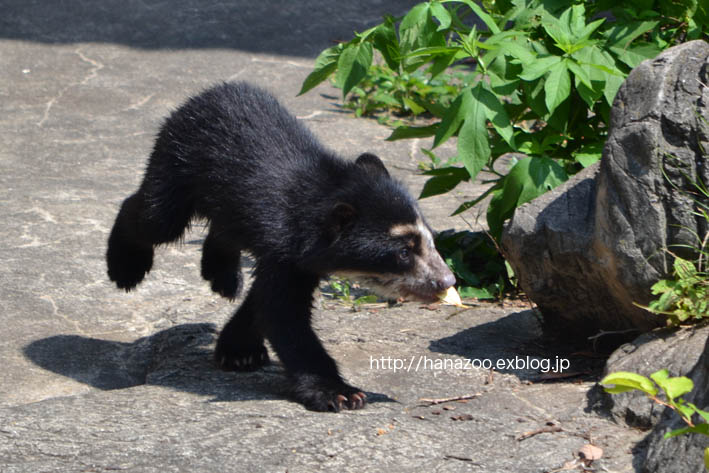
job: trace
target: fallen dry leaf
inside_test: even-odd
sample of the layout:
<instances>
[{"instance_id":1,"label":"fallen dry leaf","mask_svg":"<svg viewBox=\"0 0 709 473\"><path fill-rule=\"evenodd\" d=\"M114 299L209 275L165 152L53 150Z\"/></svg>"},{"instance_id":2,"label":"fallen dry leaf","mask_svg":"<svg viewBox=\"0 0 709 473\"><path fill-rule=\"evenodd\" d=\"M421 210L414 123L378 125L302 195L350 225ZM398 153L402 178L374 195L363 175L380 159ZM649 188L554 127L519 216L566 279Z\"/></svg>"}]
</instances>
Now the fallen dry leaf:
<instances>
[{"instance_id":1,"label":"fallen dry leaf","mask_svg":"<svg viewBox=\"0 0 709 473\"><path fill-rule=\"evenodd\" d=\"M591 444L587 444L579 449L578 453L581 458L587 461L591 461L601 459L603 454L603 449L600 448Z\"/></svg>"}]
</instances>

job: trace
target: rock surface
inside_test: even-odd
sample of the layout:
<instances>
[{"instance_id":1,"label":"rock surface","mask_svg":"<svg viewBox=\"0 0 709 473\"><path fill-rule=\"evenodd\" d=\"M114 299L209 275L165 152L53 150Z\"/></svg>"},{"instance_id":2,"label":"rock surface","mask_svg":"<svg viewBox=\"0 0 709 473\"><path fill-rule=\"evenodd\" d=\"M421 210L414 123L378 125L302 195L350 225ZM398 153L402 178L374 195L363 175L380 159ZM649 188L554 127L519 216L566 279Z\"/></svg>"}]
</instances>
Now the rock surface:
<instances>
[{"instance_id":1,"label":"rock surface","mask_svg":"<svg viewBox=\"0 0 709 473\"><path fill-rule=\"evenodd\" d=\"M709 436L697 434L682 435L668 439L664 438L665 433L687 426L676 413L668 408L663 413L659 423L648 437L645 457L638 462L642 464L641 473L665 472L682 473L704 473L706 470L704 462L705 449L709 447ZM706 411L709 404L709 341L708 339L703 353L694 367L687 376L693 380L695 389L684 397L686 401L690 402ZM693 421L707 423L696 415Z\"/></svg>"},{"instance_id":2,"label":"rock surface","mask_svg":"<svg viewBox=\"0 0 709 473\"><path fill-rule=\"evenodd\" d=\"M699 328L679 329L659 329L642 335L634 340L619 347L607 360L603 376L613 372L622 371L634 372L647 376L661 369L667 369L671 376L689 376L703 352L709 336L709 325ZM612 395L606 393L599 386L590 392L590 403L598 412L609 413L616 422L623 423L631 427L649 430L657 425L664 411L663 407L650 401L645 394L636 391ZM697 389L706 388L707 384L697 384Z\"/></svg>"},{"instance_id":3,"label":"rock surface","mask_svg":"<svg viewBox=\"0 0 709 473\"><path fill-rule=\"evenodd\" d=\"M696 193L695 182L709 182L709 168L706 164L709 147L709 43L694 41L667 50L653 60L644 62L631 73L617 94L611 114L610 132L600 164L586 170L555 190L519 208L503 232L502 246L525 292L539 307L551 326L588 336L603 330L650 329L663 323L664 317L654 316L634 305L649 303L651 285L667 273L671 265L666 248L682 253L676 245L698 245L694 235L705 235L708 229L706 219L695 217L692 197L707 200Z\"/></svg>"}]
</instances>

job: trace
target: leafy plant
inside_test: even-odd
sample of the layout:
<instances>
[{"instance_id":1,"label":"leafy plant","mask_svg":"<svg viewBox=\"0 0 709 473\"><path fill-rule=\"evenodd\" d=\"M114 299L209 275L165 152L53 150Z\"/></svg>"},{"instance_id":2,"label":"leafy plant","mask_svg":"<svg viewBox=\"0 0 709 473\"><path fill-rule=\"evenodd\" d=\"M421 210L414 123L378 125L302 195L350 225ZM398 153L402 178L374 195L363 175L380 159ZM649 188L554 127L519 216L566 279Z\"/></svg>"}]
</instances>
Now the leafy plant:
<instances>
[{"instance_id":1,"label":"leafy plant","mask_svg":"<svg viewBox=\"0 0 709 473\"><path fill-rule=\"evenodd\" d=\"M421 197L447 192L485 170L494 176L488 191L459 207L454 213L462 212L493 193L486 215L492 236L499 238L504 220L512 215L515 208L563 182L571 174L599 160L606 136L613 97L631 68L679 41L708 36L707 6L697 0L613 2L606 0L596 2L525 0L484 1L482 7L471 0L434 0L416 5L402 18L385 17L384 22L320 53L314 69L302 85L301 95L330 76L350 101L349 106L362 116L384 108L397 114L428 115L437 121L425 126L399 125L388 139L434 137L431 149L425 151L432 161L431 178ZM434 154L436 148L457 134L457 155L444 160ZM495 168L498 158L512 151L528 155L507 170ZM486 25L480 30L467 21L474 15ZM475 64L475 68L465 66L448 75L451 65ZM381 57L375 62L374 51Z\"/></svg>"},{"instance_id":2,"label":"leafy plant","mask_svg":"<svg viewBox=\"0 0 709 473\"><path fill-rule=\"evenodd\" d=\"M451 229L438 234L435 241L436 246L448 265L461 283L457 289L462 298L492 299L501 297L504 293L512 288L505 261L499 253L491 237L482 232L474 232L467 231L455 232ZM469 269L476 268L476 272Z\"/></svg>"},{"instance_id":3,"label":"leafy plant","mask_svg":"<svg viewBox=\"0 0 709 473\"><path fill-rule=\"evenodd\" d=\"M675 411L688 426L677 429L665 434L665 439L688 433L695 433L709 436L709 412L703 411L693 404L680 397L690 392L694 387L693 381L685 376L670 377L667 370L663 369L650 375L650 378L631 372L613 372L600 381L600 385L615 385L611 388L605 388L606 392L614 394L636 390L644 392L651 400ZM706 448L704 456L705 467L709 470L709 448ZM696 423L692 420L696 414L705 422ZM665 400L658 397L659 391L658 386L664 393Z\"/></svg>"},{"instance_id":4,"label":"leafy plant","mask_svg":"<svg viewBox=\"0 0 709 473\"><path fill-rule=\"evenodd\" d=\"M667 323L671 326L676 326L689 321L698 321L709 317L709 277L706 273L698 271L692 262L676 256L673 265L674 269L673 274L675 279L663 279L654 284L651 289L652 294L661 296L650 303L647 309L654 313L668 315Z\"/></svg>"},{"instance_id":5,"label":"leafy plant","mask_svg":"<svg viewBox=\"0 0 709 473\"><path fill-rule=\"evenodd\" d=\"M362 304L369 303L377 302L377 296L372 294L368 294L356 296L353 293L354 286L349 280L345 279L332 278L329 282L330 287L335 291L332 294L333 297L348 305L352 305L353 310L357 310Z\"/></svg>"},{"instance_id":6,"label":"leafy plant","mask_svg":"<svg viewBox=\"0 0 709 473\"><path fill-rule=\"evenodd\" d=\"M696 256L696 261L687 260L669 251L674 258L672 278L660 280L653 285L651 289L652 294L659 297L644 308L654 313L667 315L667 324L672 327L688 322L694 322L709 318L709 275L706 270L707 260L709 256L709 232L703 236L694 233L695 244L674 245L672 250L683 249ZM684 180L689 184L688 189L681 189L668 175L663 164L663 171L665 179L670 183L675 190L691 198L694 203L694 215L699 219L703 219L709 225L709 191L700 178L691 178L678 167ZM667 159L676 161L675 157L667 155Z\"/></svg>"},{"instance_id":7,"label":"leafy plant","mask_svg":"<svg viewBox=\"0 0 709 473\"><path fill-rule=\"evenodd\" d=\"M352 109L356 116L372 115L382 111L387 112L379 116L379 122L391 124L401 122L400 118L411 116L415 117L429 112L421 104L430 104L429 108L435 106L444 109L450 105L451 100L457 96L465 80L468 76L462 72L455 72L451 74L442 74L429 81L422 70L418 70L400 75L395 73L387 65L371 65L368 75L356 86L352 88L348 101L344 104L345 108ZM392 115L400 120L393 120Z\"/></svg>"}]
</instances>

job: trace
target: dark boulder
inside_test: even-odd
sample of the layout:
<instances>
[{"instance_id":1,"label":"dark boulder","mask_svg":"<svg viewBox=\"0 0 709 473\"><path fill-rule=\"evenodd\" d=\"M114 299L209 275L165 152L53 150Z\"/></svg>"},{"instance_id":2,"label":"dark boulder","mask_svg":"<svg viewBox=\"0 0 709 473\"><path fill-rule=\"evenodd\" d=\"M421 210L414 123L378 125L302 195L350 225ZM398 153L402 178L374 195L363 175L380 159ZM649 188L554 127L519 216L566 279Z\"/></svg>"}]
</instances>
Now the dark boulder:
<instances>
[{"instance_id":1,"label":"dark boulder","mask_svg":"<svg viewBox=\"0 0 709 473\"><path fill-rule=\"evenodd\" d=\"M549 325L582 335L592 335L601 330L648 330L664 324L664 317L653 315L635 305L649 303L651 285L670 271L672 257L666 250L682 253L682 245L699 246L695 236L707 234L707 221L695 214L696 199L707 199L696 191L696 182L709 183L708 151L709 141L709 44L703 41L693 41L669 49L653 60L645 61L633 70L617 94L612 108L609 135L600 163L580 173L562 186L519 208L503 232L502 247L525 292L539 307Z\"/></svg>"}]
</instances>

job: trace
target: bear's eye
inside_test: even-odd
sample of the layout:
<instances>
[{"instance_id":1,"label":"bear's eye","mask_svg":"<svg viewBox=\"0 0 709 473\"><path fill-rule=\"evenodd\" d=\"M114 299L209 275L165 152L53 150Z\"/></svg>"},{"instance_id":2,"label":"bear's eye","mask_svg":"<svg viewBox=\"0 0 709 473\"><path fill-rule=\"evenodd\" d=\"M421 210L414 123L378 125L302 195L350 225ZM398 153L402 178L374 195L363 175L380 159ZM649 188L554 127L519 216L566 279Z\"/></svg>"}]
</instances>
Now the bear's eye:
<instances>
[{"instance_id":1,"label":"bear's eye","mask_svg":"<svg viewBox=\"0 0 709 473\"><path fill-rule=\"evenodd\" d=\"M397 256L400 262L404 263L408 263L410 258L411 250L407 247L400 249Z\"/></svg>"}]
</instances>

